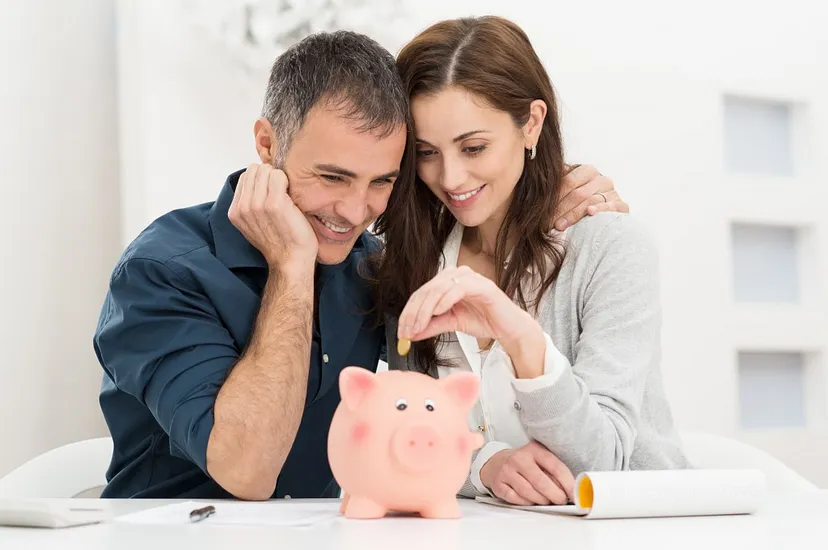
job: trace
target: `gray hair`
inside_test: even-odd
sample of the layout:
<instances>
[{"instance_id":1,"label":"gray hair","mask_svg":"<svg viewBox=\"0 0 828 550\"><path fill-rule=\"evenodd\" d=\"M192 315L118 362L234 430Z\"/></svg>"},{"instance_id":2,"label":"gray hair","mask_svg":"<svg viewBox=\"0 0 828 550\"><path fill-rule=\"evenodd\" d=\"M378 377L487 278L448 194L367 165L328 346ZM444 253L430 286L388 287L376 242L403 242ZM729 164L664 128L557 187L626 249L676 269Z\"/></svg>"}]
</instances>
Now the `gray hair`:
<instances>
[{"instance_id":1,"label":"gray hair","mask_svg":"<svg viewBox=\"0 0 828 550\"><path fill-rule=\"evenodd\" d=\"M376 133L384 138L401 125L409 124L408 96L396 68L394 57L374 40L364 35L348 31L315 33L296 43L276 59L272 68L261 113L273 126L277 143L275 166L282 166L292 141L312 108L322 100L339 109L343 116L359 123L357 129Z\"/></svg>"}]
</instances>

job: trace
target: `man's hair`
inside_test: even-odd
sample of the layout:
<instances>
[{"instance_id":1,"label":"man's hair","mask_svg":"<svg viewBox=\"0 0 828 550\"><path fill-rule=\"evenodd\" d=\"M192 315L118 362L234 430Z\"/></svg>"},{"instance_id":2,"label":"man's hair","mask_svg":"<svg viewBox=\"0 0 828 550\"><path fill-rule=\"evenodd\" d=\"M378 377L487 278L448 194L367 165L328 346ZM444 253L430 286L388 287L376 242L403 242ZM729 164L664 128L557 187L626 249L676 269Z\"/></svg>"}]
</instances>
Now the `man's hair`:
<instances>
[{"instance_id":1,"label":"man's hair","mask_svg":"<svg viewBox=\"0 0 828 550\"><path fill-rule=\"evenodd\" d=\"M322 101L341 112L343 116L356 122L358 130L374 132L381 137L386 137L401 125L409 125L408 97L397 71L394 57L374 40L364 35L348 31L315 33L296 43L276 59L272 68L261 113L273 126L277 143L275 165L282 166L293 139L303 124L308 113Z\"/></svg>"}]
</instances>

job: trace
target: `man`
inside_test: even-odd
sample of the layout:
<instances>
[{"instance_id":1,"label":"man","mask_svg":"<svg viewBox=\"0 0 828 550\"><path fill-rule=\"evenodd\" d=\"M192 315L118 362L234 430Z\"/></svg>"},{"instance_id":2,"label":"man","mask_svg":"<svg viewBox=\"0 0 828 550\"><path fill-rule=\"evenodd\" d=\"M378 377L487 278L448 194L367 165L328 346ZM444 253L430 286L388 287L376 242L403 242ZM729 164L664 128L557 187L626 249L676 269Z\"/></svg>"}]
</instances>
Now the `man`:
<instances>
[{"instance_id":1,"label":"man","mask_svg":"<svg viewBox=\"0 0 828 550\"><path fill-rule=\"evenodd\" d=\"M371 308L371 289L359 270L364 260L381 246L366 229L384 210L396 179L413 175L410 155L405 155L408 119L407 93L398 77L392 56L369 38L348 31L307 37L276 60L270 77L261 118L254 124L255 146L262 163L230 175L215 202L173 211L155 221L129 245L114 269L93 342L104 373L100 402L115 445L103 497L268 499L274 497L336 497L339 490L330 472L326 453L328 424L339 401L337 382L339 371L350 364L375 369L384 349L384 330L364 313ZM606 200L590 196L600 192L617 197L609 180L584 167L572 173L564 211L572 224L584 215L587 205ZM603 208L627 208L620 199Z\"/></svg>"}]
</instances>

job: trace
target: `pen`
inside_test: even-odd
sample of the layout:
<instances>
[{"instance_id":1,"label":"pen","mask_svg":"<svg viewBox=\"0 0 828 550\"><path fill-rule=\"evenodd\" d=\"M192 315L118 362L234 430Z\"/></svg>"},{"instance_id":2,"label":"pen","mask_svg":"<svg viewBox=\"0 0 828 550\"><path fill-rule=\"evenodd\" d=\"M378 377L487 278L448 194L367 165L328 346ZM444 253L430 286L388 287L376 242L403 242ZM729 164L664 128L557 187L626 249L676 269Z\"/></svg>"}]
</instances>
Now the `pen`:
<instances>
[{"instance_id":1,"label":"pen","mask_svg":"<svg viewBox=\"0 0 828 550\"><path fill-rule=\"evenodd\" d=\"M206 518L215 513L215 506L207 506L205 507L193 510L190 512L189 517L191 522L198 522Z\"/></svg>"}]
</instances>

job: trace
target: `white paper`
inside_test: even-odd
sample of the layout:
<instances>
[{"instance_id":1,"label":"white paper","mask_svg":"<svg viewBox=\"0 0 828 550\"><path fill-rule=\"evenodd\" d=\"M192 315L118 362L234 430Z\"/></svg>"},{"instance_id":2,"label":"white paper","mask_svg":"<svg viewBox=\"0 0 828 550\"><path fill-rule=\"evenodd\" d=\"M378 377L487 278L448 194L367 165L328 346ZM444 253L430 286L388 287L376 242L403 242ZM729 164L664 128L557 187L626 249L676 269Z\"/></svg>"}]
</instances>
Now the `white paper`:
<instances>
[{"instance_id":1,"label":"white paper","mask_svg":"<svg viewBox=\"0 0 828 550\"><path fill-rule=\"evenodd\" d=\"M575 505L552 505L548 506L534 505L528 506L518 505L514 505L494 497L487 497L477 496L476 500L483 503L505 508L519 510L537 512L544 512L564 515L577 516L584 516L588 514L589 510L582 509Z\"/></svg>"},{"instance_id":2,"label":"white paper","mask_svg":"<svg viewBox=\"0 0 828 550\"><path fill-rule=\"evenodd\" d=\"M190 524L189 515L192 510L211 505L217 509L215 513L195 524L228 525L281 526L305 527L331 521L363 521L347 519L339 514L340 500L331 500L327 502L303 502L300 498L290 501L266 502L243 502L239 501L215 502L206 502L190 501L158 507L117 517L115 521L134 524L153 525L181 525ZM507 510L499 510L475 505L474 501L461 499L462 520L490 520L494 517L520 518L522 514ZM409 514L389 513L385 519L390 520Z\"/></svg>"},{"instance_id":3,"label":"white paper","mask_svg":"<svg viewBox=\"0 0 828 550\"><path fill-rule=\"evenodd\" d=\"M312 525L337 519L340 502L336 499L325 503L275 502L240 502L236 501L220 502L200 502L192 501L177 503L150 509L118 517L116 521L133 524L156 525L179 525L190 524L189 514L193 510L210 505L215 506L216 512L195 524L224 525L287 526L299 527Z\"/></svg>"},{"instance_id":4,"label":"white paper","mask_svg":"<svg viewBox=\"0 0 828 550\"><path fill-rule=\"evenodd\" d=\"M761 471L752 469L738 470L687 470L585 472L576 477L576 504L567 506L515 506L496 499L478 498L481 502L536 512L582 516L589 519L616 518L630 518L751 514L757 511L766 498L766 487L765 476ZM586 507L581 501L577 489L586 477L593 485L593 502L591 508Z\"/></svg>"}]
</instances>

